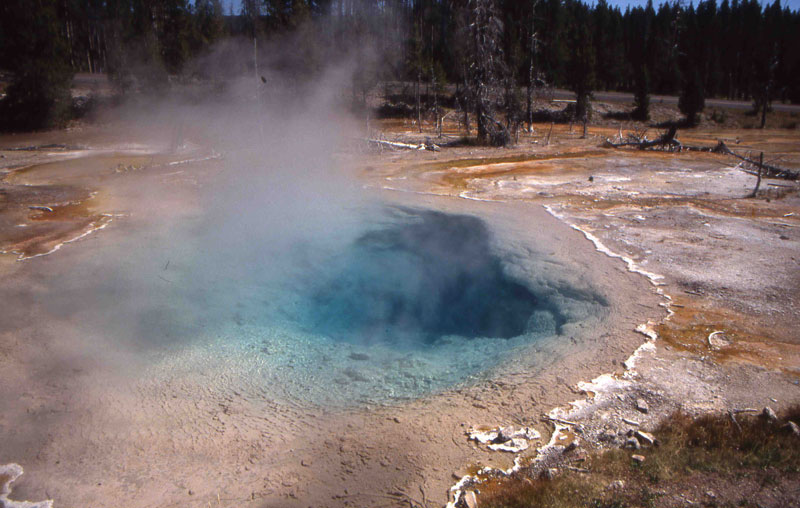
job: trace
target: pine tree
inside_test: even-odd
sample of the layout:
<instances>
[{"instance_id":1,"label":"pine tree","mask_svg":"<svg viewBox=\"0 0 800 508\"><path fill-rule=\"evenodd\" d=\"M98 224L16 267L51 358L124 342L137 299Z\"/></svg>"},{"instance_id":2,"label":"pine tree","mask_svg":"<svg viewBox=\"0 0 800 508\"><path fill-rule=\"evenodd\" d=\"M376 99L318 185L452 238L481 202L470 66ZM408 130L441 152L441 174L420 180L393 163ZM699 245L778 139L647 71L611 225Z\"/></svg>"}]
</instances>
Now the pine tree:
<instances>
[{"instance_id":1,"label":"pine tree","mask_svg":"<svg viewBox=\"0 0 800 508\"><path fill-rule=\"evenodd\" d=\"M591 116L590 105L591 93L595 85L595 52L593 46L591 34L591 22L588 9L584 4L574 3L572 10L575 22L571 29L570 38L571 54L568 63L567 76L569 86L576 96L575 118L580 121Z\"/></svg>"},{"instance_id":2,"label":"pine tree","mask_svg":"<svg viewBox=\"0 0 800 508\"><path fill-rule=\"evenodd\" d=\"M687 124L692 126L698 124L698 115L704 108L705 102L702 79L697 69L690 70L680 95L678 105L680 110L686 117Z\"/></svg>"},{"instance_id":3,"label":"pine tree","mask_svg":"<svg viewBox=\"0 0 800 508\"><path fill-rule=\"evenodd\" d=\"M13 72L13 79L6 91L7 95L0 104L0 127L6 130L30 130L58 126L68 121L71 105L70 88L72 73L69 63L69 52L61 31L56 0L39 0L32 2L25 0L5 0L0 5L0 31L3 35L2 66Z\"/></svg>"},{"instance_id":4,"label":"pine tree","mask_svg":"<svg viewBox=\"0 0 800 508\"><path fill-rule=\"evenodd\" d=\"M704 66L705 60L704 53L698 50L698 46L701 46L705 36L699 29L696 11L691 5L680 13L679 38L679 50L680 74L683 80L678 105L680 110L686 117L687 124L695 125L699 122L698 114L704 109L705 101L705 91Z\"/></svg>"},{"instance_id":5,"label":"pine tree","mask_svg":"<svg viewBox=\"0 0 800 508\"><path fill-rule=\"evenodd\" d=\"M640 66L635 82L636 82L634 97L634 102L635 108L631 116L636 120L645 121L649 120L649 109L650 101L649 92L650 84L649 75L645 66Z\"/></svg>"}]
</instances>

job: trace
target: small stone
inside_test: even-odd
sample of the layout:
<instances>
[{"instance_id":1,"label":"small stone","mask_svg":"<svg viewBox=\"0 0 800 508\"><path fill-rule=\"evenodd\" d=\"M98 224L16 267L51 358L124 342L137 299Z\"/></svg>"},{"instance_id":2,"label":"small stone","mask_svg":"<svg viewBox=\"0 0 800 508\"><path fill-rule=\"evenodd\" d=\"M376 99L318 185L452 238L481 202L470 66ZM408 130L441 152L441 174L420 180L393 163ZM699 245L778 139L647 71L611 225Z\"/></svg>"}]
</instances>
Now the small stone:
<instances>
[{"instance_id":1,"label":"small stone","mask_svg":"<svg viewBox=\"0 0 800 508\"><path fill-rule=\"evenodd\" d=\"M800 437L800 428L797 424L792 421L790 421L782 427L782 429L793 435L797 437Z\"/></svg>"},{"instance_id":2,"label":"small stone","mask_svg":"<svg viewBox=\"0 0 800 508\"><path fill-rule=\"evenodd\" d=\"M508 427L502 427L498 430L497 437L493 441L493 443L504 443L511 440L514 436L516 430L510 426Z\"/></svg>"},{"instance_id":3,"label":"small stone","mask_svg":"<svg viewBox=\"0 0 800 508\"><path fill-rule=\"evenodd\" d=\"M646 432L640 431L635 432L635 436L638 440L644 444L648 445L652 445L655 443L655 439L653 435Z\"/></svg>"},{"instance_id":4,"label":"small stone","mask_svg":"<svg viewBox=\"0 0 800 508\"><path fill-rule=\"evenodd\" d=\"M540 476L544 479L551 480L556 477L558 473L558 469L556 468L548 468L544 470L543 470Z\"/></svg>"},{"instance_id":5,"label":"small stone","mask_svg":"<svg viewBox=\"0 0 800 508\"><path fill-rule=\"evenodd\" d=\"M194 494L194 493L191 489L189 490L188 491L188 495L190 495L190 496Z\"/></svg>"},{"instance_id":6,"label":"small stone","mask_svg":"<svg viewBox=\"0 0 800 508\"><path fill-rule=\"evenodd\" d=\"M624 448L637 450L641 448L641 445L639 441L634 437L630 437L625 441Z\"/></svg>"},{"instance_id":7,"label":"small stone","mask_svg":"<svg viewBox=\"0 0 800 508\"><path fill-rule=\"evenodd\" d=\"M645 459L645 457L641 455L632 455L631 457L634 462L641 464Z\"/></svg>"},{"instance_id":8,"label":"small stone","mask_svg":"<svg viewBox=\"0 0 800 508\"><path fill-rule=\"evenodd\" d=\"M623 480L615 480L609 484L607 488L610 490L620 490L624 489L625 483Z\"/></svg>"},{"instance_id":9,"label":"small stone","mask_svg":"<svg viewBox=\"0 0 800 508\"><path fill-rule=\"evenodd\" d=\"M636 403L635 408L639 411L645 414L647 414L649 410L649 408L645 400L640 398L636 400Z\"/></svg>"},{"instance_id":10,"label":"small stone","mask_svg":"<svg viewBox=\"0 0 800 508\"><path fill-rule=\"evenodd\" d=\"M570 452L578 448L579 444L577 439L575 439L566 446L564 450L564 453Z\"/></svg>"},{"instance_id":11,"label":"small stone","mask_svg":"<svg viewBox=\"0 0 800 508\"><path fill-rule=\"evenodd\" d=\"M599 440L603 442L611 442L615 440L616 438L616 433L610 430L604 430L598 437Z\"/></svg>"},{"instance_id":12,"label":"small stone","mask_svg":"<svg viewBox=\"0 0 800 508\"><path fill-rule=\"evenodd\" d=\"M640 424L638 421L630 419L624 418L622 418L622 421L627 424L630 425L635 426L639 426Z\"/></svg>"},{"instance_id":13,"label":"small stone","mask_svg":"<svg viewBox=\"0 0 800 508\"><path fill-rule=\"evenodd\" d=\"M398 417L394 417L393 420L396 423L400 423L401 421Z\"/></svg>"},{"instance_id":14,"label":"small stone","mask_svg":"<svg viewBox=\"0 0 800 508\"><path fill-rule=\"evenodd\" d=\"M762 410L761 416L770 422L774 422L777 421L777 416L773 409L772 409L768 406Z\"/></svg>"},{"instance_id":15,"label":"small stone","mask_svg":"<svg viewBox=\"0 0 800 508\"><path fill-rule=\"evenodd\" d=\"M302 460L301 461L301 466L306 467L310 467L311 463L309 460L304 459Z\"/></svg>"},{"instance_id":16,"label":"small stone","mask_svg":"<svg viewBox=\"0 0 800 508\"><path fill-rule=\"evenodd\" d=\"M714 499L716 498L716 494L712 491L710 490L705 492L706 496L712 499Z\"/></svg>"},{"instance_id":17,"label":"small stone","mask_svg":"<svg viewBox=\"0 0 800 508\"><path fill-rule=\"evenodd\" d=\"M474 491L468 491L464 493L463 498L467 507L468 508L478 508L478 503L477 498Z\"/></svg>"}]
</instances>

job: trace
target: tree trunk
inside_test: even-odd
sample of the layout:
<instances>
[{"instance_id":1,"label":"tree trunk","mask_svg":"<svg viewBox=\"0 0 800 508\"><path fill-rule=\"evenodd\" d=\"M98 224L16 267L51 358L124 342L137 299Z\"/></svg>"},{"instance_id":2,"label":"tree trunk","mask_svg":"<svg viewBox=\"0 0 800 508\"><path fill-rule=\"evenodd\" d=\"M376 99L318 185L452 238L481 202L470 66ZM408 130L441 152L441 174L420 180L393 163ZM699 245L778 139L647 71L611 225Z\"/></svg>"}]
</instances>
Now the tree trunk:
<instances>
[{"instance_id":1,"label":"tree trunk","mask_svg":"<svg viewBox=\"0 0 800 508\"><path fill-rule=\"evenodd\" d=\"M417 119L419 132L422 133L422 129L421 106L421 100L420 96L421 92L421 73L422 72L418 71L417 76L416 107L417 105Z\"/></svg>"},{"instance_id":2,"label":"tree trunk","mask_svg":"<svg viewBox=\"0 0 800 508\"><path fill-rule=\"evenodd\" d=\"M758 169L757 180L756 185L753 191L750 196L752 198L756 197L759 189L762 177L763 165L763 159L764 155L762 151L760 154Z\"/></svg>"},{"instance_id":3,"label":"tree trunk","mask_svg":"<svg viewBox=\"0 0 800 508\"><path fill-rule=\"evenodd\" d=\"M533 116L532 106L533 108L534 69L534 60L536 48L535 19L535 8L539 1L540 0L532 0L531 7L530 45L530 53L529 70L527 92L527 114L528 132L532 132Z\"/></svg>"},{"instance_id":4,"label":"tree trunk","mask_svg":"<svg viewBox=\"0 0 800 508\"><path fill-rule=\"evenodd\" d=\"M486 120L484 114L482 105L479 99L476 104L476 108L477 136L480 143L485 143L488 138L488 133L486 127Z\"/></svg>"},{"instance_id":5,"label":"tree trunk","mask_svg":"<svg viewBox=\"0 0 800 508\"><path fill-rule=\"evenodd\" d=\"M431 66L431 75L433 83L434 107L435 123L438 137L442 137L442 128L439 109L438 102L438 98L436 77L433 69Z\"/></svg>"},{"instance_id":6,"label":"tree trunk","mask_svg":"<svg viewBox=\"0 0 800 508\"><path fill-rule=\"evenodd\" d=\"M257 49L257 36L256 38L255 27L253 30L253 55L254 69L256 81L257 83L260 78L259 77Z\"/></svg>"}]
</instances>

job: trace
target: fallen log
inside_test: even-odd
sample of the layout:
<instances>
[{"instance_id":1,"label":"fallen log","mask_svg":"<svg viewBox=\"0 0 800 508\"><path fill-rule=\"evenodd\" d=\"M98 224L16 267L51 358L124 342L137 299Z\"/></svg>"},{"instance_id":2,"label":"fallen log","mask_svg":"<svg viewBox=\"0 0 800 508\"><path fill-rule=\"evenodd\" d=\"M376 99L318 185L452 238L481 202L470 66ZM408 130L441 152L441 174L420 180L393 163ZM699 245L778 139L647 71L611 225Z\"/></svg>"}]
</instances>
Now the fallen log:
<instances>
[{"instance_id":1,"label":"fallen log","mask_svg":"<svg viewBox=\"0 0 800 508\"><path fill-rule=\"evenodd\" d=\"M16 147L0 148L0 150L13 151L34 151L50 149L73 150L77 150L82 148L80 146L62 144L54 143L50 144L38 145L25 146L21 147Z\"/></svg>"},{"instance_id":2,"label":"fallen log","mask_svg":"<svg viewBox=\"0 0 800 508\"><path fill-rule=\"evenodd\" d=\"M765 177L776 178L796 181L800 179L800 171L776 166L763 162L763 153L760 160L756 160L742 156L732 151L722 140L718 140L718 144L712 149L716 153L721 153L732 156L757 168L762 170Z\"/></svg>"},{"instance_id":3,"label":"fallen log","mask_svg":"<svg viewBox=\"0 0 800 508\"><path fill-rule=\"evenodd\" d=\"M666 148L671 151L696 151L723 154L732 156L760 170L762 177L783 179L795 181L800 180L800 170L783 168L766 163L761 160L757 160L737 154L733 151L720 139L714 147L684 145L676 139L677 128L671 127L665 134L654 140L649 140L645 137L641 137L634 135L629 135L629 141L615 143L608 139L603 143L603 147L616 148L628 146L634 146L641 150L652 149L656 148L661 149ZM746 172L757 175L759 171L750 171L739 164L739 168Z\"/></svg>"},{"instance_id":4,"label":"fallen log","mask_svg":"<svg viewBox=\"0 0 800 508\"><path fill-rule=\"evenodd\" d=\"M420 144L414 144L392 141L376 139L370 139L365 139L368 143L375 144L382 147L387 147L397 149L422 150L439 151L439 147L431 142L427 141Z\"/></svg>"},{"instance_id":5,"label":"fallen log","mask_svg":"<svg viewBox=\"0 0 800 508\"><path fill-rule=\"evenodd\" d=\"M617 143L613 143L610 139L607 139L603 146L617 148L627 146L634 146L642 150L643 150L655 147L663 147L668 146L672 149L676 149L679 151L683 149L683 145L676 139L677 129L676 127L670 127L670 129L657 139L653 140L648 140L646 137L640 138L634 135L629 136L630 141Z\"/></svg>"},{"instance_id":6,"label":"fallen log","mask_svg":"<svg viewBox=\"0 0 800 508\"><path fill-rule=\"evenodd\" d=\"M543 415L542 420L545 421L549 421L559 423L563 425L575 426L579 424L576 422L571 421L547 415Z\"/></svg>"}]
</instances>

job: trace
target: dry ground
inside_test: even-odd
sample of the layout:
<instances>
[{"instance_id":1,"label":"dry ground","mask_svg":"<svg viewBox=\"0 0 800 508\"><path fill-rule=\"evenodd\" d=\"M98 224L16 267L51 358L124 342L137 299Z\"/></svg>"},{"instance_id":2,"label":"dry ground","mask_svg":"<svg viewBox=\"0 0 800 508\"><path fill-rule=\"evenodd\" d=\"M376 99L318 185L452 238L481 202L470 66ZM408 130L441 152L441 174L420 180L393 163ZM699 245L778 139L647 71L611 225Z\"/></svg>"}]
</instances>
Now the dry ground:
<instances>
[{"instance_id":1,"label":"dry ground","mask_svg":"<svg viewBox=\"0 0 800 508\"><path fill-rule=\"evenodd\" d=\"M648 152L635 150L602 148L602 140L626 133L625 125L589 126L588 139L581 139L580 127L537 125L533 134L523 134L518 145L508 150L464 147L435 153L390 154L393 164L365 168L377 186L492 201L540 203L563 221L581 230L612 252L627 258L639 270L663 276L658 286L669 298L670 318L652 324L658 338L636 356L635 367L582 388L591 398L553 413L582 426L584 446L591 448L620 446L619 440L603 441L602 436L638 428L622 420L637 421L644 428L653 429L658 421L678 409L694 414L763 406L784 407L800 398L800 335L797 328L800 305L800 187L794 182L766 180L756 198L750 198L756 178L740 170L732 158L713 154ZM735 128L743 116L723 127L707 121L698 129L680 132L679 137L684 144L713 146L720 138L742 155L764 152L766 157L788 168L800 168L800 136L796 130L760 130ZM393 123L391 133L403 139L419 138L412 126ZM650 413L644 416L633 407L636 399L650 401ZM672 485L671 492L679 495L681 486ZM651 128L651 138L659 132Z\"/></svg>"}]
</instances>

